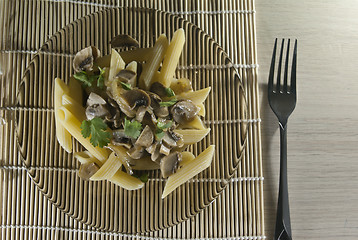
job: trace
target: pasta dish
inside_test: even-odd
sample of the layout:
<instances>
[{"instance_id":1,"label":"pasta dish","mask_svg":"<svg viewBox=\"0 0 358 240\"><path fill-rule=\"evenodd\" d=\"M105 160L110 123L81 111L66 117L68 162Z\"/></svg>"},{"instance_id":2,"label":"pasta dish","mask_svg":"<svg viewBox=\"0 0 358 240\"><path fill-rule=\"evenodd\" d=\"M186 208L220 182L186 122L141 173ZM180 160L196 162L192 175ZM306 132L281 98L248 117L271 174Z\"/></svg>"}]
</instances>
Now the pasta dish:
<instances>
[{"instance_id":1,"label":"pasta dish","mask_svg":"<svg viewBox=\"0 0 358 240\"><path fill-rule=\"evenodd\" d=\"M178 187L210 166L213 158L215 147L211 145L197 156L187 151L187 147L202 140L211 130L204 125L202 119L205 115L205 109L204 102L211 91L210 87L194 91L190 80L185 78L175 78L175 73L185 41L185 34L183 29L179 29L174 33L170 42L164 34L158 37L153 47L147 48L140 48L136 40L127 35L119 35L111 40L111 54L102 56L96 46L90 46L83 49L76 54L72 62L74 73L68 84L58 78L55 79L54 98L56 133L59 144L69 153L73 152L72 143L72 137L76 139L86 150L74 153L75 158L81 163L78 174L82 179L94 181L108 180L128 190L134 190L142 188L148 180L148 172L154 170L160 170L161 176L167 179L162 195L163 199Z\"/></svg>"}]
</instances>

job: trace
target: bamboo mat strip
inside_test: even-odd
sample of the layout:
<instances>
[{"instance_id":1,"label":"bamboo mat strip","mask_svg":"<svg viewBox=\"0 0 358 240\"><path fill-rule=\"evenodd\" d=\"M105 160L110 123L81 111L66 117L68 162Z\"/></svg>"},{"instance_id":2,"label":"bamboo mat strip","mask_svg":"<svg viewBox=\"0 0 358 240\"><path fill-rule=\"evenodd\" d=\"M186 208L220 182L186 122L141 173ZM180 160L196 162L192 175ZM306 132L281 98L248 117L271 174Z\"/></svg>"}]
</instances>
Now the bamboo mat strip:
<instances>
[{"instance_id":1,"label":"bamboo mat strip","mask_svg":"<svg viewBox=\"0 0 358 240\"><path fill-rule=\"evenodd\" d=\"M254 0L226 1L198 1L194 0L180 1L107 1L103 0L93 1L62 1L58 0L36 1L28 0L22 1L0 0L1 17L0 30L1 37L0 48L0 107L0 115L7 123L0 125L0 190L2 194L0 201L1 210L0 223L0 233L1 239L123 239L131 238L140 239L192 239L196 238L219 239L264 239L263 202L263 180L261 154L260 121L258 97L256 44L255 27L255 4ZM14 106L18 84L30 60L40 46L53 34L62 27L82 16L108 7L129 6L161 9L180 16L199 26L219 43L229 55L242 78L249 107L249 125L248 146L239 168L233 179L220 197L201 213L190 220L165 230L135 236L97 231L68 217L50 204L34 185L22 166L21 160L16 148L14 133L13 111L5 106ZM181 66L196 70L208 66ZM216 124L230 124L223 121Z\"/></svg>"}]
</instances>

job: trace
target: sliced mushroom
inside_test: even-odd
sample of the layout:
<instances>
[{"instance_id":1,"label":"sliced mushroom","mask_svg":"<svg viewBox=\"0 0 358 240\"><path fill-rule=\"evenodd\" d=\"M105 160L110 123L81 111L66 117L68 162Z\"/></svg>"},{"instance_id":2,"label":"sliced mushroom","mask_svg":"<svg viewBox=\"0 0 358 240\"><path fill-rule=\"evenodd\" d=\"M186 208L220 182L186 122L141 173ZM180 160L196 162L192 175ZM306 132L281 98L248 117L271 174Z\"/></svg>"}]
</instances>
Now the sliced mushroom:
<instances>
[{"instance_id":1,"label":"sliced mushroom","mask_svg":"<svg viewBox=\"0 0 358 240\"><path fill-rule=\"evenodd\" d=\"M106 116L109 116L110 114L108 110L105 105L96 104L87 107L85 113L88 120L91 120L96 117L102 118Z\"/></svg>"},{"instance_id":2,"label":"sliced mushroom","mask_svg":"<svg viewBox=\"0 0 358 240\"><path fill-rule=\"evenodd\" d=\"M127 69L124 69L120 71L119 72L116 76L119 80L125 83L129 83L132 87L135 87L136 85L137 74L136 73L132 71Z\"/></svg>"},{"instance_id":3,"label":"sliced mushroom","mask_svg":"<svg viewBox=\"0 0 358 240\"><path fill-rule=\"evenodd\" d=\"M127 147L125 148L130 149L131 147L131 139L126 136L124 132L124 129L120 129L118 130L114 130L112 133L112 137L113 135L111 142L113 145L117 145Z\"/></svg>"},{"instance_id":4,"label":"sliced mushroom","mask_svg":"<svg viewBox=\"0 0 358 240\"><path fill-rule=\"evenodd\" d=\"M159 164L153 161L148 157L146 157L139 159L135 159L129 158L129 163L131 166L133 170L155 170L160 168Z\"/></svg>"},{"instance_id":5,"label":"sliced mushroom","mask_svg":"<svg viewBox=\"0 0 358 240\"><path fill-rule=\"evenodd\" d=\"M182 159L182 157L181 153L177 152L173 152L167 156L165 156L161 159L160 164L160 168L163 178L166 178L175 172L178 167L179 163Z\"/></svg>"},{"instance_id":6,"label":"sliced mushroom","mask_svg":"<svg viewBox=\"0 0 358 240\"><path fill-rule=\"evenodd\" d=\"M89 180L99 169L99 167L93 162L89 163L81 164L80 168L78 173L79 177L85 180Z\"/></svg>"},{"instance_id":7,"label":"sliced mushroom","mask_svg":"<svg viewBox=\"0 0 358 240\"><path fill-rule=\"evenodd\" d=\"M173 116L173 119L178 123L183 123L188 122L194 119L194 118L198 113L199 110L192 101L188 100L178 101L171 109L171 112Z\"/></svg>"},{"instance_id":8,"label":"sliced mushroom","mask_svg":"<svg viewBox=\"0 0 358 240\"><path fill-rule=\"evenodd\" d=\"M76 72L83 71L92 71L93 69L93 63L100 55L100 50L93 46L89 46L89 47L83 49L76 54L73 61L73 67Z\"/></svg>"},{"instance_id":9,"label":"sliced mushroom","mask_svg":"<svg viewBox=\"0 0 358 240\"><path fill-rule=\"evenodd\" d=\"M160 151L158 151L162 154L166 155L166 156L170 154L170 150L172 150L164 144L162 143L160 147Z\"/></svg>"},{"instance_id":10,"label":"sliced mushroom","mask_svg":"<svg viewBox=\"0 0 358 240\"><path fill-rule=\"evenodd\" d=\"M141 122L142 122L145 115L148 110L148 109L149 108L143 106L139 107L136 113L136 121Z\"/></svg>"},{"instance_id":11,"label":"sliced mushroom","mask_svg":"<svg viewBox=\"0 0 358 240\"><path fill-rule=\"evenodd\" d=\"M130 36L126 34L122 34L114 37L111 41L112 48L119 47L139 47L139 45L138 41L134 39Z\"/></svg>"},{"instance_id":12,"label":"sliced mushroom","mask_svg":"<svg viewBox=\"0 0 358 240\"><path fill-rule=\"evenodd\" d=\"M154 114L155 113L151 113L148 111L146 111L142 120L142 124L150 126L153 130L154 129L156 128L157 120Z\"/></svg>"},{"instance_id":13,"label":"sliced mushroom","mask_svg":"<svg viewBox=\"0 0 358 240\"><path fill-rule=\"evenodd\" d=\"M91 92L87 100L87 105L90 106L98 104L103 105L107 104L107 102L99 95L93 92Z\"/></svg>"},{"instance_id":14,"label":"sliced mushroom","mask_svg":"<svg viewBox=\"0 0 358 240\"><path fill-rule=\"evenodd\" d=\"M185 144L184 143L183 139L181 135L174 132L170 130L166 131L162 139L162 141L168 145L168 146L173 147L181 147Z\"/></svg>"},{"instance_id":15,"label":"sliced mushroom","mask_svg":"<svg viewBox=\"0 0 358 240\"><path fill-rule=\"evenodd\" d=\"M135 143L136 146L148 147L153 144L154 137L153 133L151 129L147 124L145 127L138 138Z\"/></svg>"},{"instance_id":16,"label":"sliced mushroom","mask_svg":"<svg viewBox=\"0 0 358 240\"><path fill-rule=\"evenodd\" d=\"M169 115L169 111L167 106L160 106L160 102L162 102L161 98L156 94L150 92L149 95L151 99L151 107L152 107L154 112L156 116L161 117L167 117Z\"/></svg>"},{"instance_id":17,"label":"sliced mushroom","mask_svg":"<svg viewBox=\"0 0 358 240\"><path fill-rule=\"evenodd\" d=\"M159 163L160 155L161 157L160 148L160 144L157 142L154 143L150 146L146 148L146 151L151 154L151 160L155 162Z\"/></svg>"},{"instance_id":18,"label":"sliced mushroom","mask_svg":"<svg viewBox=\"0 0 358 240\"><path fill-rule=\"evenodd\" d=\"M146 107L150 106L151 101L149 95L144 91L140 89L134 89L132 90L126 91L126 92L122 94L122 98L131 109L136 109L134 108L142 106Z\"/></svg>"},{"instance_id":19,"label":"sliced mushroom","mask_svg":"<svg viewBox=\"0 0 358 240\"><path fill-rule=\"evenodd\" d=\"M150 90L150 92L152 92L160 96L161 97L168 97L167 93L166 88L164 85L159 82L155 82L151 85Z\"/></svg>"},{"instance_id":20,"label":"sliced mushroom","mask_svg":"<svg viewBox=\"0 0 358 240\"><path fill-rule=\"evenodd\" d=\"M127 155L132 158L135 159L139 159L145 156L145 152L146 153L144 148L139 146L133 146L132 148L127 151Z\"/></svg>"}]
</instances>

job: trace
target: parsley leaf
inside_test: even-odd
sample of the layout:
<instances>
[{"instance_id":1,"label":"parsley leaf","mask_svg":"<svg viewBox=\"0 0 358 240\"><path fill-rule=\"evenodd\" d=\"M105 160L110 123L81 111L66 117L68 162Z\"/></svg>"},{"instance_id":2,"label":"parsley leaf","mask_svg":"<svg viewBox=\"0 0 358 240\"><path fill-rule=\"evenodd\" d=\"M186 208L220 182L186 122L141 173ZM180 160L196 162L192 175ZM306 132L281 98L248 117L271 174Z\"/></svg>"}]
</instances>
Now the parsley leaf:
<instances>
[{"instance_id":1,"label":"parsley leaf","mask_svg":"<svg viewBox=\"0 0 358 240\"><path fill-rule=\"evenodd\" d=\"M148 173L146 172L142 174L139 176L138 174L134 174L131 176L138 178L139 179L144 183L146 183L148 180Z\"/></svg>"},{"instance_id":2,"label":"parsley leaf","mask_svg":"<svg viewBox=\"0 0 358 240\"><path fill-rule=\"evenodd\" d=\"M163 130L159 129L158 129L155 134L156 139L159 140L164 137L164 133L165 134Z\"/></svg>"},{"instance_id":3,"label":"parsley leaf","mask_svg":"<svg viewBox=\"0 0 358 240\"><path fill-rule=\"evenodd\" d=\"M100 69L100 74L98 76L97 83L97 87L102 88L104 87L104 76L103 76L105 72L105 69L103 69L98 66L99 71Z\"/></svg>"},{"instance_id":4,"label":"parsley leaf","mask_svg":"<svg viewBox=\"0 0 358 240\"><path fill-rule=\"evenodd\" d=\"M123 89L128 90L132 90L131 84L129 83L125 83L121 81L120 83L121 83Z\"/></svg>"},{"instance_id":5,"label":"parsley leaf","mask_svg":"<svg viewBox=\"0 0 358 240\"><path fill-rule=\"evenodd\" d=\"M110 141L111 136L110 132L105 131L108 127L106 123L100 118L96 117L91 120L84 120L81 125L81 132L82 136L86 138L91 137L90 140L91 144L96 147L97 146L101 147L102 149L105 145L106 147Z\"/></svg>"},{"instance_id":6,"label":"parsley leaf","mask_svg":"<svg viewBox=\"0 0 358 240\"><path fill-rule=\"evenodd\" d=\"M174 105L177 101L178 100L174 98L166 102L161 102L159 103L161 107L166 106L168 107Z\"/></svg>"},{"instance_id":7,"label":"parsley leaf","mask_svg":"<svg viewBox=\"0 0 358 240\"><path fill-rule=\"evenodd\" d=\"M176 95L175 94L174 92L171 88L167 87L169 88L165 88L166 93L168 97L172 97Z\"/></svg>"},{"instance_id":8,"label":"parsley leaf","mask_svg":"<svg viewBox=\"0 0 358 240\"><path fill-rule=\"evenodd\" d=\"M165 122L161 122L160 120L157 124L157 128L161 130L163 130L171 127L173 123L173 121Z\"/></svg>"},{"instance_id":9,"label":"parsley leaf","mask_svg":"<svg viewBox=\"0 0 358 240\"><path fill-rule=\"evenodd\" d=\"M81 71L76 73L72 76L76 79L81 82L82 82L82 84L86 87L91 87L92 85L92 83L94 79L93 78L89 78L86 72L85 71Z\"/></svg>"},{"instance_id":10,"label":"parsley leaf","mask_svg":"<svg viewBox=\"0 0 358 240\"><path fill-rule=\"evenodd\" d=\"M142 124L139 122L135 120L132 122L126 118L125 117L124 130L125 134L127 137L136 138L134 139L138 138L141 132L142 128Z\"/></svg>"}]
</instances>

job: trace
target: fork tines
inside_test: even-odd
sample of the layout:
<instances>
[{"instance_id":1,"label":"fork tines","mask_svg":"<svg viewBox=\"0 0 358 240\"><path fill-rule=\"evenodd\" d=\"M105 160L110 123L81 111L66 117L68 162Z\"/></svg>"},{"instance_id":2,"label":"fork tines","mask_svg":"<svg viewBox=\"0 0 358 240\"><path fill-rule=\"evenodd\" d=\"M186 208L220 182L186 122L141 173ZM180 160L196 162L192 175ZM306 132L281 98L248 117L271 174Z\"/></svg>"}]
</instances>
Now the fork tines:
<instances>
[{"instance_id":1,"label":"fork tines","mask_svg":"<svg viewBox=\"0 0 358 240\"><path fill-rule=\"evenodd\" d=\"M296 77L297 55L297 39L295 39L293 54L291 70L291 81L288 85L289 62L290 54L290 43L291 43L290 39L287 40L286 49L286 53L285 68L283 74L283 84L281 78L281 74L282 62L285 45L285 39L282 39L279 61L277 65L278 70L277 71L277 79L275 87L274 85L275 59L276 55L278 38L276 38L273 52L270 70L269 77L268 92L275 92L279 93L280 92L296 94ZM290 85L290 87L287 86Z\"/></svg>"}]
</instances>

